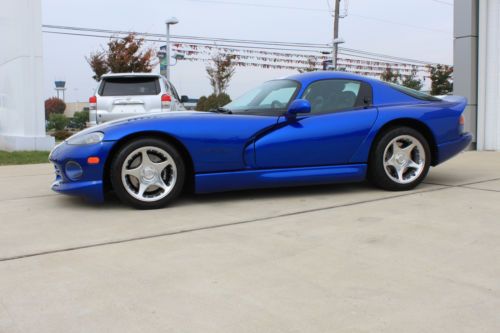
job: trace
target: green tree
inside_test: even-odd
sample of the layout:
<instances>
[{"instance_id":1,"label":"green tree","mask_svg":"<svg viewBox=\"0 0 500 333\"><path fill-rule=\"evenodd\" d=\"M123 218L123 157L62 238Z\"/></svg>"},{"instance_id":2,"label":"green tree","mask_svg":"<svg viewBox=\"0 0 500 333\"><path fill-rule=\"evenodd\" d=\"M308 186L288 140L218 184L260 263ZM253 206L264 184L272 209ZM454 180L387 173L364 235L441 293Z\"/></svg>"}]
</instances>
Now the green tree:
<instances>
[{"instance_id":1,"label":"green tree","mask_svg":"<svg viewBox=\"0 0 500 333\"><path fill-rule=\"evenodd\" d=\"M154 61L155 51L151 48L144 48L144 38L137 38L134 33L131 33L123 38L111 38L107 44L107 49L91 53L86 59L94 73L93 77L96 81L100 81L102 75L109 72L113 73L136 72L151 72L156 64Z\"/></svg>"},{"instance_id":2,"label":"green tree","mask_svg":"<svg viewBox=\"0 0 500 333\"><path fill-rule=\"evenodd\" d=\"M212 58L210 62L206 67L206 71L211 85L213 89L214 94L218 95L222 93L225 93L231 79L235 72L235 68L236 64L234 62L236 55L216 53Z\"/></svg>"},{"instance_id":3,"label":"green tree","mask_svg":"<svg viewBox=\"0 0 500 333\"><path fill-rule=\"evenodd\" d=\"M387 82L398 84L398 82L400 81L401 75L398 73L400 72L394 71L391 67L387 67L380 76L380 79Z\"/></svg>"},{"instance_id":4,"label":"green tree","mask_svg":"<svg viewBox=\"0 0 500 333\"><path fill-rule=\"evenodd\" d=\"M56 97L52 97L46 100L45 101L45 119L49 119L50 115L55 114L63 114L66 108L66 104L63 100Z\"/></svg>"},{"instance_id":5,"label":"green tree","mask_svg":"<svg viewBox=\"0 0 500 333\"><path fill-rule=\"evenodd\" d=\"M453 67L451 66L438 64L434 66L430 65L428 67L430 75L431 83L431 95L445 95L453 91L453 80L452 82Z\"/></svg>"},{"instance_id":6,"label":"green tree","mask_svg":"<svg viewBox=\"0 0 500 333\"><path fill-rule=\"evenodd\" d=\"M415 70L408 75L402 75L401 78L401 85L416 90L420 90L423 86L423 82L415 76L417 75L417 74Z\"/></svg>"}]
</instances>

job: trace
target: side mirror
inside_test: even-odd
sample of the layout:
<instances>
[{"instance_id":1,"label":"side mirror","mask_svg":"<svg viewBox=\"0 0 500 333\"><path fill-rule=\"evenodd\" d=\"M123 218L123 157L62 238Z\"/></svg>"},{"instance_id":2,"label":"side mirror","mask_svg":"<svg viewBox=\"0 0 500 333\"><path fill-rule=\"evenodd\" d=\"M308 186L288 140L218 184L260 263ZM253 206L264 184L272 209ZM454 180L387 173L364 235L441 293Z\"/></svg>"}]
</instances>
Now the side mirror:
<instances>
[{"instance_id":1,"label":"side mirror","mask_svg":"<svg viewBox=\"0 0 500 333\"><path fill-rule=\"evenodd\" d=\"M296 99L290 104L286 113L287 118L292 118L296 117L297 114L302 113L310 113L311 111L311 105L309 101L305 99Z\"/></svg>"},{"instance_id":2,"label":"side mirror","mask_svg":"<svg viewBox=\"0 0 500 333\"><path fill-rule=\"evenodd\" d=\"M189 100L188 96L184 95L182 95L181 98L180 102L183 103L185 103L189 101Z\"/></svg>"}]
</instances>

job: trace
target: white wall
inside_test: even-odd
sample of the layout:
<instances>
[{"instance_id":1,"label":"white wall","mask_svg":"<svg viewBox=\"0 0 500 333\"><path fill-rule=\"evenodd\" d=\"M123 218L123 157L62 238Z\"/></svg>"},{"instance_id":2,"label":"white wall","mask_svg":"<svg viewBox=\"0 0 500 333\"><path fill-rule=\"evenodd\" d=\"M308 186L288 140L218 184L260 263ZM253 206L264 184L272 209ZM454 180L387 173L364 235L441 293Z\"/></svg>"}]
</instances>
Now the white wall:
<instances>
[{"instance_id":1,"label":"white wall","mask_svg":"<svg viewBox=\"0 0 500 333\"><path fill-rule=\"evenodd\" d=\"M477 146L478 150L495 150L500 151L500 43L500 1L496 0L481 0L479 3L479 36L478 59L478 125Z\"/></svg>"},{"instance_id":2,"label":"white wall","mask_svg":"<svg viewBox=\"0 0 500 333\"><path fill-rule=\"evenodd\" d=\"M45 129L44 110L42 92L42 44L41 21L41 0L2 0L0 12L0 45L2 45L0 55L0 149L7 150L49 150L54 144L53 138L46 136Z\"/></svg>"},{"instance_id":3,"label":"white wall","mask_svg":"<svg viewBox=\"0 0 500 333\"><path fill-rule=\"evenodd\" d=\"M477 142L477 53L478 37L477 20L478 4L477 0L454 0L454 66L453 81L454 79L453 94L466 97L468 102L464 112L465 120L465 130L473 134L473 143ZM470 147L474 148L474 144Z\"/></svg>"}]
</instances>

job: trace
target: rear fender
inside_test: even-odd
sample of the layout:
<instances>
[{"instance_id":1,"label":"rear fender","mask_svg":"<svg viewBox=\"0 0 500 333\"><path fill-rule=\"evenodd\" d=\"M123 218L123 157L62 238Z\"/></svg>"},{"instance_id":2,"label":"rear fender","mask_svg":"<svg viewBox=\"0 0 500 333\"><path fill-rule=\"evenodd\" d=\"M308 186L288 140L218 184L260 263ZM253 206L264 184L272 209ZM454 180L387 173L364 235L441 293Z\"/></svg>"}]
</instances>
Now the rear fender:
<instances>
[{"instance_id":1,"label":"rear fender","mask_svg":"<svg viewBox=\"0 0 500 333\"><path fill-rule=\"evenodd\" d=\"M448 142L456 140L462 135L463 129L460 125L460 117L463 112L467 102L465 98L457 96L447 96L441 101L411 105L399 105L379 107L378 117L365 141L351 159L351 163L365 163L368 161L371 148L378 134L385 128L392 123L396 124L399 121L405 121L414 122L426 127L434 140L429 140L431 145L434 144L433 150L439 145Z\"/></svg>"}]
</instances>

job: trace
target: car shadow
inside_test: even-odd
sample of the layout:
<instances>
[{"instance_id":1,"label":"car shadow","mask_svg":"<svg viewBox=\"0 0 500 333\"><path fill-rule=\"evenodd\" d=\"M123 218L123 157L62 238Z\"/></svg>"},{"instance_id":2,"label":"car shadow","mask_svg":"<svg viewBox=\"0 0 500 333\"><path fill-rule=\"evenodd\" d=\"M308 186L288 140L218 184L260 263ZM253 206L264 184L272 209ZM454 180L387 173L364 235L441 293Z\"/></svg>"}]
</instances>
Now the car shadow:
<instances>
[{"instance_id":1,"label":"car shadow","mask_svg":"<svg viewBox=\"0 0 500 333\"><path fill-rule=\"evenodd\" d=\"M354 192L369 191L377 191L377 189L367 182L359 183L344 183L320 185L297 186L289 187L272 188L243 190L228 192L223 192L203 194L198 194L186 193L180 199L180 203L185 202L213 203L230 202L259 200L266 199L272 200L278 198L291 198L300 197L305 195L310 196L335 195Z\"/></svg>"},{"instance_id":2,"label":"car shadow","mask_svg":"<svg viewBox=\"0 0 500 333\"><path fill-rule=\"evenodd\" d=\"M266 200L293 198L304 196L343 195L349 193L372 191L383 191L374 187L368 182L362 182L358 183L346 183L287 187L243 190L227 192L208 193L206 194L184 193L167 207L179 207L200 204L217 204L246 201L250 202L254 200ZM87 201L82 198L77 197L57 196L66 202L63 204L77 207L99 209L112 209L118 207L129 207L122 203L112 191L106 194L104 203L95 203Z\"/></svg>"},{"instance_id":3,"label":"car shadow","mask_svg":"<svg viewBox=\"0 0 500 333\"><path fill-rule=\"evenodd\" d=\"M371 192L386 192L377 188L367 181L355 183L344 183L287 187L243 190L227 192L222 192L202 194L189 193L185 192L167 207L179 207L200 204L217 204L246 201L250 202L254 200L271 200L279 198L292 198L304 196L343 195L350 193ZM108 192L105 197L104 204L88 202L81 198L60 196L66 200L65 204L81 207L104 209L113 209L119 207L129 207L122 203L113 192ZM450 186L445 184L462 179L460 175L436 174L432 177L430 172L428 178L420 185L433 185Z\"/></svg>"}]
</instances>

